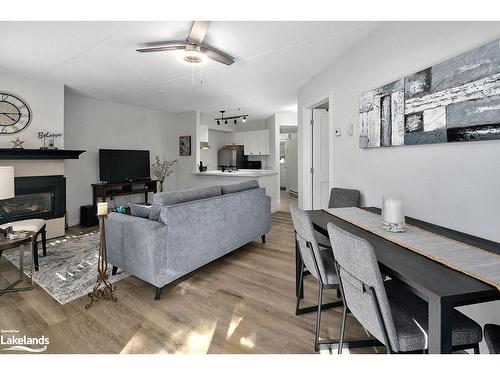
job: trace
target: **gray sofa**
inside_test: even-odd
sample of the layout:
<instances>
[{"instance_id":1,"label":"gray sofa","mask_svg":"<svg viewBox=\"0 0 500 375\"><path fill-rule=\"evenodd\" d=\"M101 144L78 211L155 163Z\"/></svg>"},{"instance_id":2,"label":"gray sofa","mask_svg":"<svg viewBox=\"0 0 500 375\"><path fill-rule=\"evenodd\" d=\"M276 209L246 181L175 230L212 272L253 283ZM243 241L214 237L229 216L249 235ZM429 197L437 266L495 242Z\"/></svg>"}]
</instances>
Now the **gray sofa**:
<instances>
[{"instance_id":1,"label":"gray sofa","mask_svg":"<svg viewBox=\"0 0 500 375\"><path fill-rule=\"evenodd\" d=\"M260 188L256 179L243 183L155 194L150 207L131 205L132 215L110 213L106 221L106 239L108 260L113 266L113 275L119 268L155 286L155 299L160 297L162 287L181 277L261 236L263 243L271 225L271 206L270 197L266 196L264 188Z\"/></svg>"}]
</instances>

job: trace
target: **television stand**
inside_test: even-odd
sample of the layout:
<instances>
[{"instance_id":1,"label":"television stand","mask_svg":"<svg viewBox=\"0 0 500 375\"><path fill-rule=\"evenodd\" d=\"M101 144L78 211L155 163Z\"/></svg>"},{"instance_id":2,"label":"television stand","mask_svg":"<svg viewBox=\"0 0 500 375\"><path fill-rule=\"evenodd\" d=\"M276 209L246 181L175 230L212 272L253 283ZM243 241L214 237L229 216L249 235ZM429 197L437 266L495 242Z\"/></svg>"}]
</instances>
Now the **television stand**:
<instances>
[{"instance_id":1,"label":"television stand","mask_svg":"<svg viewBox=\"0 0 500 375\"><path fill-rule=\"evenodd\" d=\"M106 201L107 198L112 198L116 196L121 196L137 194L144 194L145 199L145 203L148 203L148 193L157 193L157 180L147 180L141 179L141 180L110 183L100 183L92 184L93 196L93 204L95 212L97 212L97 205L98 201Z\"/></svg>"}]
</instances>

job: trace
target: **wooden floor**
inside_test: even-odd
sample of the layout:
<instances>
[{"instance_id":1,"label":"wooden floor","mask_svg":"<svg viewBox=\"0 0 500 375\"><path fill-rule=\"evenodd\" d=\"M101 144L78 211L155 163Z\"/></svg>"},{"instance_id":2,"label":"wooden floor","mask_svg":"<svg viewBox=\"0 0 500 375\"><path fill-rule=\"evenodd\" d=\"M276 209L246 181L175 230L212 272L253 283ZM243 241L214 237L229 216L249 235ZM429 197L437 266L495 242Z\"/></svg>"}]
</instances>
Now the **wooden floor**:
<instances>
[{"instance_id":1,"label":"wooden floor","mask_svg":"<svg viewBox=\"0 0 500 375\"><path fill-rule=\"evenodd\" d=\"M36 285L33 291L6 294L0 297L0 330L18 329L20 335L49 337L48 353L313 353L315 314L295 316L294 277L294 250L293 229L289 212L273 213L271 231L267 236L267 244L262 244L259 239L208 265L164 288L161 300L153 301L154 290L152 286L134 277L129 277L116 283L118 303L106 301L98 303L86 311L87 296L62 306ZM321 337L338 338L341 309L324 311ZM366 333L354 319L349 318L346 338L366 338ZM15 276L16 269L3 258L0 268L0 278ZM306 283L306 303L313 303L317 290L316 284L309 278ZM337 298L334 290L327 290L324 301ZM358 352L374 352L371 348Z\"/></svg>"}]
</instances>

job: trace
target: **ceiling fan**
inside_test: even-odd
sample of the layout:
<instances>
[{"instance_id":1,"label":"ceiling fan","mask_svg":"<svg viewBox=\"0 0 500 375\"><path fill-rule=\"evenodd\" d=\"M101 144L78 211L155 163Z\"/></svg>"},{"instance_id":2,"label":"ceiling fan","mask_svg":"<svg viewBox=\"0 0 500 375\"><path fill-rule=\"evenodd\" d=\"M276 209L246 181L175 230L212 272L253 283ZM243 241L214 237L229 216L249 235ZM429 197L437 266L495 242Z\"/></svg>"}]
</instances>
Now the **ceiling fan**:
<instances>
[{"instance_id":1,"label":"ceiling fan","mask_svg":"<svg viewBox=\"0 0 500 375\"><path fill-rule=\"evenodd\" d=\"M186 39L186 42L178 42L148 43L146 47L137 49L137 51L142 53L147 52L157 52L177 50L185 50L184 62L185 61L192 64L202 63L206 57L207 58L226 65L231 65L235 62L234 58L212 47L202 44L207 32L209 24L209 21L194 21L190 33Z\"/></svg>"}]
</instances>

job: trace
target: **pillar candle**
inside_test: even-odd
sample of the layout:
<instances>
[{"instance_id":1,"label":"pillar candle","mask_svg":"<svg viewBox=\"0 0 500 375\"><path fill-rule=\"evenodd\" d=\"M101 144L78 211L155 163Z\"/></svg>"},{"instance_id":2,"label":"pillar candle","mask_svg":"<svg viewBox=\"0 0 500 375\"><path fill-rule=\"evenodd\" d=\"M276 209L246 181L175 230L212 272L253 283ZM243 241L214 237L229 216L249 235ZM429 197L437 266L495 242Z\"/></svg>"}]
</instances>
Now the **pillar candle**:
<instances>
[{"instance_id":1,"label":"pillar candle","mask_svg":"<svg viewBox=\"0 0 500 375\"><path fill-rule=\"evenodd\" d=\"M384 198L383 202L382 217L383 221L387 223L394 224L401 224L405 223L405 220L403 210L403 205L401 200L393 198Z\"/></svg>"},{"instance_id":2,"label":"pillar candle","mask_svg":"<svg viewBox=\"0 0 500 375\"><path fill-rule=\"evenodd\" d=\"M97 204L97 215L100 216L104 216L108 214L108 206L107 202L101 202Z\"/></svg>"}]
</instances>

